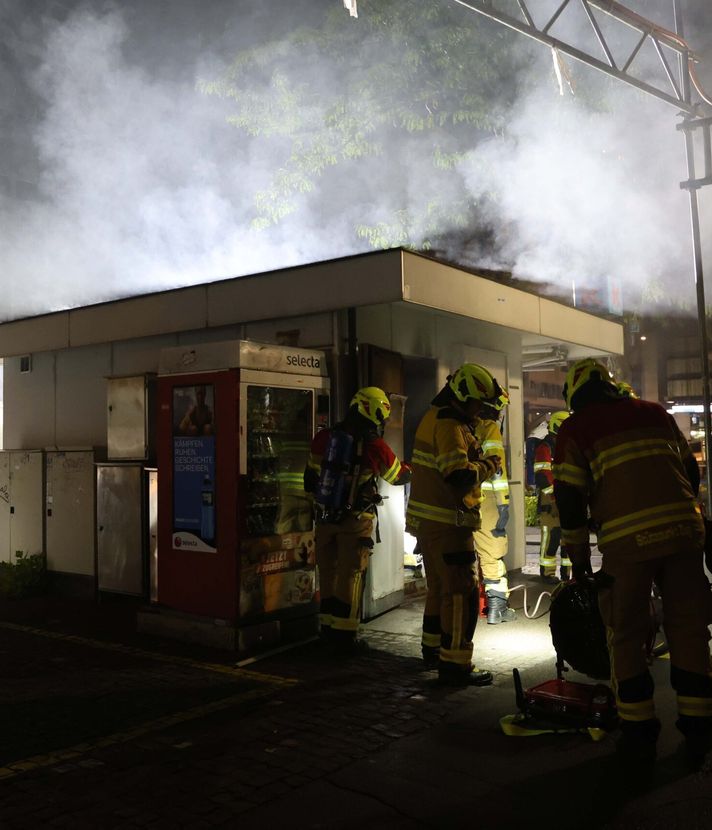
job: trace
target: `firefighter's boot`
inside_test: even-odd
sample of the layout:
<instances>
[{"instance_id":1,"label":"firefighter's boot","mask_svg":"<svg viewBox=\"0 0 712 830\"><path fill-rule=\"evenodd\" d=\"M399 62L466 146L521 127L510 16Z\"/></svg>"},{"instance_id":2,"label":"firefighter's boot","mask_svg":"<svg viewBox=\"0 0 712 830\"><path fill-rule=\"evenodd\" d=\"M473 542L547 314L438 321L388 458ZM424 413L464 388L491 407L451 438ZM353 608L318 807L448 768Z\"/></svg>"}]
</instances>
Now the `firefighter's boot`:
<instances>
[{"instance_id":1,"label":"firefighter's boot","mask_svg":"<svg viewBox=\"0 0 712 830\"><path fill-rule=\"evenodd\" d=\"M684 749L686 762L692 771L699 771L705 763L712 755L712 718L708 717L680 717L677 722L678 729L683 732L685 739Z\"/></svg>"},{"instance_id":2,"label":"firefighter's boot","mask_svg":"<svg viewBox=\"0 0 712 830\"><path fill-rule=\"evenodd\" d=\"M458 666L451 663L446 663L440 662L438 679L441 684L452 686L487 686L492 684L493 676L491 672L479 669L473 665L468 671L465 667Z\"/></svg>"},{"instance_id":3,"label":"firefighter's boot","mask_svg":"<svg viewBox=\"0 0 712 830\"><path fill-rule=\"evenodd\" d=\"M655 718L637 722L621 721L621 735L616 745L616 759L618 766L626 781L626 785L633 791L643 791L649 788L652 784L657 753L657 740L660 730L660 722Z\"/></svg>"},{"instance_id":4,"label":"firefighter's boot","mask_svg":"<svg viewBox=\"0 0 712 830\"><path fill-rule=\"evenodd\" d=\"M560 566L560 581L568 581L571 575L570 568L566 566Z\"/></svg>"},{"instance_id":5,"label":"firefighter's boot","mask_svg":"<svg viewBox=\"0 0 712 830\"><path fill-rule=\"evenodd\" d=\"M487 596L487 624L498 624L502 622L506 622L513 621L516 617L516 612L512 609L508 607L507 600L500 596L489 594Z\"/></svg>"},{"instance_id":6,"label":"firefighter's boot","mask_svg":"<svg viewBox=\"0 0 712 830\"><path fill-rule=\"evenodd\" d=\"M332 633L332 643L334 656L341 657L347 657L358 656L368 652L369 646L366 641L358 638L356 631L334 629Z\"/></svg>"},{"instance_id":7,"label":"firefighter's boot","mask_svg":"<svg viewBox=\"0 0 712 830\"><path fill-rule=\"evenodd\" d=\"M556 577L555 572L549 572L542 566L540 569L540 578L544 583L554 585L558 584L561 581Z\"/></svg>"},{"instance_id":8,"label":"firefighter's boot","mask_svg":"<svg viewBox=\"0 0 712 830\"><path fill-rule=\"evenodd\" d=\"M440 651L439 646L437 647L422 645L422 657L424 666L428 669L434 669L438 667L439 663L439 653Z\"/></svg>"}]
</instances>

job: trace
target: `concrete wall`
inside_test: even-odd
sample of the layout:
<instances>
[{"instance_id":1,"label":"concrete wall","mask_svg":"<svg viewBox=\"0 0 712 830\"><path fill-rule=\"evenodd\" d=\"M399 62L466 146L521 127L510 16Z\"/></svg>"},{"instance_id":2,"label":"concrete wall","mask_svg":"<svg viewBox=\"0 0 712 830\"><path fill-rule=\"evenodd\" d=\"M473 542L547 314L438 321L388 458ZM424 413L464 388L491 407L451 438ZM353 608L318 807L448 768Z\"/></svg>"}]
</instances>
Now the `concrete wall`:
<instances>
[{"instance_id":1,"label":"concrete wall","mask_svg":"<svg viewBox=\"0 0 712 830\"><path fill-rule=\"evenodd\" d=\"M177 345L245 338L265 342L278 342L278 336L286 332L298 332L298 346L325 348L331 347L332 314L320 314L279 321L271 321L213 329L204 329L55 351L33 353L31 372L20 373L20 357L5 357L4 393L7 404L3 431L5 447L9 449L35 449L52 447L106 446L107 401L106 377L157 373L160 349Z\"/></svg>"},{"instance_id":2,"label":"concrete wall","mask_svg":"<svg viewBox=\"0 0 712 830\"><path fill-rule=\"evenodd\" d=\"M55 445L56 399L55 379L56 353L52 352L32 354L32 371L24 374L20 373L20 359L15 357L5 358L4 385L4 399L6 403L4 415L4 447L8 449L35 449Z\"/></svg>"},{"instance_id":3,"label":"concrete wall","mask_svg":"<svg viewBox=\"0 0 712 830\"><path fill-rule=\"evenodd\" d=\"M244 338L264 342L278 342L287 336L303 347L331 348L340 328L334 314L321 313L290 318L124 340L118 342L33 354L31 373L20 374L20 357L10 357L5 359L5 447L17 449L101 446L106 445L106 377L157 372L160 349L176 345ZM508 417L513 497L511 568L522 567L524 553L518 530L523 511L519 506L518 487L523 475L523 429L521 418L521 340L518 332L492 324L468 319L406 303L394 303L360 308L357 312L357 339L410 356L431 357L438 360L438 379L429 393L434 394L448 373L463 361L476 359L478 349L500 356L506 369L503 379L513 397Z\"/></svg>"},{"instance_id":4,"label":"concrete wall","mask_svg":"<svg viewBox=\"0 0 712 830\"><path fill-rule=\"evenodd\" d=\"M392 251L365 259L355 258L342 261L336 271L327 262L292 271L274 273L86 308L0 326L0 353L11 355L32 354L32 372L20 374L20 357L6 357L4 446L15 449L102 446L106 443L106 377L157 372L160 350L168 346L235 339L244 339L342 351L346 339L345 311L328 311L338 296L340 304L356 306L357 340L411 356L438 360L433 395L450 371L479 352L502 356L504 378L512 399L508 417L513 508L509 568L520 567L524 561L523 501L522 338L547 336L613 352L622 348L621 326L414 255ZM303 291L295 292L292 281L298 271ZM358 305L368 298L379 300L377 305ZM270 310L290 316L268 319ZM239 314L244 322L233 322Z\"/></svg>"}]
</instances>

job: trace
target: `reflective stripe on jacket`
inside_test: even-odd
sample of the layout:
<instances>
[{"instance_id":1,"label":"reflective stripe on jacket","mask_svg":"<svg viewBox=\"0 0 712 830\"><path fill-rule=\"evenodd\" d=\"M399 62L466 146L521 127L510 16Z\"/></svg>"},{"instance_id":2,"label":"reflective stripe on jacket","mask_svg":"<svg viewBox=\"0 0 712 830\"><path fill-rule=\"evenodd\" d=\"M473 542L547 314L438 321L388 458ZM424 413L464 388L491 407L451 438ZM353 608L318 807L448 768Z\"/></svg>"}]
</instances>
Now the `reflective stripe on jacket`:
<instances>
[{"instance_id":1,"label":"reflective stripe on jacket","mask_svg":"<svg viewBox=\"0 0 712 830\"><path fill-rule=\"evenodd\" d=\"M546 438L540 442L535 451L534 469L536 485L539 491L539 497L537 503L537 513L550 513L554 517L558 517L554 500L554 483L552 455L552 444L555 438L549 433Z\"/></svg>"},{"instance_id":2,"label":"reflective stripe on jacket","mask_svg":"<svg viewBox=\"0 0 712 830\"><path fill-rule=\"evenodd\" d=\"M582 506L588 503L600 547L620 546L631 559L645 559L648 552L661 545L669 546L670 554L689 549L692 542L700 538L702 522L693 487L686 471L693 460L689 447L672 417L657 403L628 398L594 403L576 412L562 424L558 434L554 462L555 491L561 514L563 544L571 544L588 540L588 521ZM584 499L572 501L557 491L568 486L579 491Z\"/></svg>"},{"instance_id":3,"label":"reflective stripe on jacket","mask_svg":"<svg viewBox=\"0 0 712 830\"><path fill-rule=\"evenodd\" d=\"M416 431L412 461L413 473L406 520L409 527L415 531L425 522L471 527L478 530L480 523L478 505L481 499L479 482L473 486L459 490L446 482L446 478L458 470L472 470L477 476L478 470L477 460L481 457L478 442L470 425L454 417L449 417L447 409L431 406L422 419Z\"/></svg>"}]
</instances>

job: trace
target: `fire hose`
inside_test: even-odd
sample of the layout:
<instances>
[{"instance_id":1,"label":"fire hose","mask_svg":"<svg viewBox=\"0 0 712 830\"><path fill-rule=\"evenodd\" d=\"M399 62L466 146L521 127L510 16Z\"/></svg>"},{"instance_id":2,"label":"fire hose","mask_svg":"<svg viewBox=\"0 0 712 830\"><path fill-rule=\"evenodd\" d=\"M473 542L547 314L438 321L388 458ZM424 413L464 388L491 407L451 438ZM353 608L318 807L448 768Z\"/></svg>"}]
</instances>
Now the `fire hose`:
<instances>
[{"instance_id":1,"label":"fire hose","mask_svg":"<svg viewBox=\"0 0 712 830\"><path fill-rule=\"evenodd\" d=\"M548 613L548 609L538 616L537 614L541 602L544 596L551 597L551 592L547 591L541 591L537 599L532 612L530 614L527 608L528 604L527 599L527 587L524 583L510 588L509 591L510 594L517 590L523 589L524 593L524 597L522 609L524 614L527 619L535 619Z\"/></svg>"}]
</instances>

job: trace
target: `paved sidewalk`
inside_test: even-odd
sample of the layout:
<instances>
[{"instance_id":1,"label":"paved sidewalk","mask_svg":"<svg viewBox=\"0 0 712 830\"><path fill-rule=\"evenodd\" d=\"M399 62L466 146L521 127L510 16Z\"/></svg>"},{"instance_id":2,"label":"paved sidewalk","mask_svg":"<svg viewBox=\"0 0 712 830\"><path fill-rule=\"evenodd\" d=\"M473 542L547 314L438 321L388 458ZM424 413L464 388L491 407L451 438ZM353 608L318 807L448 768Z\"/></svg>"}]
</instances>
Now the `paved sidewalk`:
<instances>
[{"instance_id":1,"label":"paved sidewalk","mask_svg":"<svg viewBox=\"0 0 712 830\"><path fill-rule=\"evenodd\" d=\"M295 828L503 828L527 826L639 828L709 828L712 793L710 771L689 776L675 752L680 741L674 729L674 700L667 685L668 661L654 663L660 714L664 721L655 791L635 799L624 791L612 799L607 776L614 739L595 743L584 735L555 735L521 739L504 737L498 718L515 710L511 668L518 665L528 686L553 676L553 657L544 597L536 621L524 618L501 626L479 625L475 638L477 662L496 673L492 688L456 690L441 688L419 662L420 599L369 622L363 629L372 649L362 658L328 661L315 641L238 669L230 655L137 636L132 628L133 608L119 604L96 607L42 604L0 606L0 655L3 667L0 702L0 828L250 828L280 826ZM536 580L526 577L530 612L540 591Z\"/></svg>"}]
</instances>

